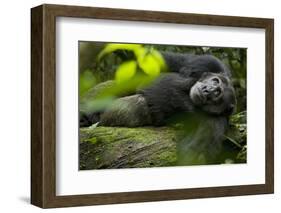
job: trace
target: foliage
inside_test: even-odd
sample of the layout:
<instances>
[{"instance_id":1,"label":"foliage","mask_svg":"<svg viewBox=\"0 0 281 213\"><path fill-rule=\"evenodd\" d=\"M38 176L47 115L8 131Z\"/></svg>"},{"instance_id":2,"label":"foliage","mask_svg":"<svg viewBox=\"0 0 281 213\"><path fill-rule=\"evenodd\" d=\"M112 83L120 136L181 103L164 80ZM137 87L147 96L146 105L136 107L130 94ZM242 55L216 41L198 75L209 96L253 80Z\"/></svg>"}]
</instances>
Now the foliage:
<instances>
[{"instance_id":1,"label":"foliage","mask_svg":"<svg viewBox=\"0 0 281 213\"><path fill-rule=\"evenodd\" d=\"M88 70L84 71L84 72L80 74L79 79L79 95L82 96L97 83L96 82L94 75L90 70Z\"/></svg>"},{"instance_id":2,"label":"foliage","mask_svg":"<svg viewBox=\"0 0 281 213\"><path fill-rule=\"evenodd\" d=\"M230 127L226 135L227 142L229 142L234 143L232 144L237 147L234 147L239 150L238 154L236 155L234 160L240 162L246 161L247 155L247 142L246 144L247 136L247 128L246 119L247 115L246 111L245 111L238 113L230 117L230 122L229 120L230 126Z\"/></svg>"},{"instance_id":3,"label":"foliage","mask_svg":"<svg viewBox=\"0 0 281 213\"><path fill-rule=\"evenodd\" d=\"M106 55L114 52L119 50L124 51L129 51L133 52L135 59L123 62L124 63L120 64L115 74L115 80L119 83L123 83L129 80L134 77L138 70L142 71L149 76L154 78L159 75L161 70L166 70L166 66L163 58L160 53L153 48L146 48L139 44L107 44L105 48L101 52L98 56L99 61Z\"/></svg>"},{"instance_id":4,"label":"foliage","mask_svg":"<svg viewBox=\"0 0 281 213\"><path fill-rule=\"evenodd\" d=\"M122 84L123 82L127 82L129 80L135 75L137 67L137 63L135 61L131 60L132 61L128 61L121 64L116 71L115 75L115 79L118 84Z\"/></svg>"},{"instance_id":5,"label":"foliage","mask_svg":"<svg viewBox=\"0 0 281 213\"><path fill-rule=\"evenodd\" d=\"M97 63L99 63L106 59L108 55L113 54L119 51L126 55L131 55L123 60L116 68L114 75L115 85L103 91L104 92L93 100L88 100L86 104L85 108L91 108L91 111L99 111L111 104L115 97L119 97L123 93L132 93L138 88L144 87L149 84L158 77L161 71L165 71L167 70L165 62L161 54L156 50L152 47L145 47L139 44L107 44L97 56ZM80 97L83 97L86 91L90 89L96 81L94 76L90 74L88 70L80 73Z\"/></svg>"}]
</instances>

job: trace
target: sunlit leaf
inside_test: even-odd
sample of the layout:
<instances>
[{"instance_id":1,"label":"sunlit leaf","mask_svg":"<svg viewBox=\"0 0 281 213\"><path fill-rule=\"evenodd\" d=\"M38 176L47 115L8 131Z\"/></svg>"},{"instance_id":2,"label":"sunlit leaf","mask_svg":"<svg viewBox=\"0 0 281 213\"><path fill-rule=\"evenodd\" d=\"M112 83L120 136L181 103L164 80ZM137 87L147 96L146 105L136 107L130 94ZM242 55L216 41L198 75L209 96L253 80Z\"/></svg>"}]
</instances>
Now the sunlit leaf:
<instances>
[{"instance_id":1,"label":"sunlit leaf","mask_svg":"<svg viewBox=\"0 0 281 213\"><path fill-rule=\"evenodd\" d=\"M127 50L135 52L138 51L139 48L141 48L143 47L139 44L120 44L116 43L114 44L110 44L106 45L106 47L100 52L98 56L98 60L99 60L107 54L111 53L118 50Z\"/></svg>"},{"instance_id":2,"label":"sunlit leaf","mask_svg":"<svg viewBox=\"0 0 281 213\"><path fill-rule=\"evenodd\" d=\"M167 66L165 61L163 57L159 51L153 49L151 52L151 55L155 58L159 65L161 69L161 71L165 71L167 70Z\"/></svg>"},{"instance_id":3,"label":"sunlit leaf","mask_svg":"<svg viewBox=\"0 0 281 213\"><path fill-rule=\"evenodd\" d=\"M158 62L153 55L149 54L147 54L143 59L143 60L138 61L141 68L145 73L151 76L156 77L160 74L161 66Z\"/></svg>"},{"instance_id":4,"label":"sunlit leaf","mask_svg":"<svg viewBox=\"0 0 281 213\"><path fill-rule=\"evenodd\" d=\"M143 47L138 47L140 48L136 48L134 51L135 56L137 60L138 61L139 61L143 60L147 52L147 49Z\"/></svg>"},{"instance_id":5,"label":"sunlit leaf","mask_svg":"<svg viewBox=\"0 0 281 213\"><path fill-rule=\"evenodd\" d=\"M121 83L127 81L133 77L135 75L136 71L137 65L136 61L132 61L125 62L120 65L116 71L115 76L115 80L118 82L116 83Z\"/></svg>"}]
</instances>

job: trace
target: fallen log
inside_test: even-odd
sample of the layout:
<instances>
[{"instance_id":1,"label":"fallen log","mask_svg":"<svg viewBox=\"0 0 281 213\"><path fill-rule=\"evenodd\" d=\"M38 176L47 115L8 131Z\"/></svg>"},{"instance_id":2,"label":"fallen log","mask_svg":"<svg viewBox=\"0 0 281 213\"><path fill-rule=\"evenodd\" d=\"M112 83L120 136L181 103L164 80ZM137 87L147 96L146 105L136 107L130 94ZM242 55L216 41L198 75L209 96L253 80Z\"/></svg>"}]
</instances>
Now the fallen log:
<instances>
[{"instance_id":1,"label":"fallen log","mask_svg":"<svg viewBox=\"0 0 281 213\"><path fill-rule=\"evenodd\" d=\"M155 128L157 127L130 128L112 127L97 127L91 128L80 128L80 170L114 168L137 168L152 167L171 166L175 164L176 160L176 145L177 131L168 127Z\"/></svg>"}]
</instances>

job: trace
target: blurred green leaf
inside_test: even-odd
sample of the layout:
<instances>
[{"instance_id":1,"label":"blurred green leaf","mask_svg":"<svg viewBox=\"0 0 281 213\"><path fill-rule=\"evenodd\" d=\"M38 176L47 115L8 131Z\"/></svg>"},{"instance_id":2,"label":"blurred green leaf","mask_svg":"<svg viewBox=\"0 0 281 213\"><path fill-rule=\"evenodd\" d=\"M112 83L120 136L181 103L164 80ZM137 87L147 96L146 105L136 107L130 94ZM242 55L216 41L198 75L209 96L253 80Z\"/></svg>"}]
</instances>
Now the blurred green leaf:
<instances>
[{"instance_id":1,"label":"blurred green leaf","mask_svg":"<svg viewBox=\"0 0 281 213\"><path fill-rule=\"evenodd\" d=\"M135 69L133 69L135 65L134 66L131 60L129 64L124 64L124 68L122 63L116 72L117 73L116 77L120 75L117 72L119 69L122 69L121 74L120 74L122 77L120 82L124 82L122 79L127 80L131 78L135 72L138 66L146 74L154 77L158 76L161 70L165 71L167 68L164 60L162 56L158 51L148 47L143 47L142 45L136 44L108 44L101 52L98 57L100 59L107 54L111 53L118 50L122 50L131 51L133 52L137 62ZM125 69L129 70L131 71L122 71ZM129 77L126 79L125 76ZM127 62L122 62L125 63Z\"/></svg>"},{"instance_id":2,"label":"blurred green leaf","mask_svg":"<svg viewBox=\"0 0 281 213\"><path fill-rule=\"evenodd\" d=\"M132 61L125 62L120 65L116 71L115 75L115 79L118 84L125 82L132 78L135 74L136 72L137 64L136 62L132 60Z\"/></svg>"},{"instance_id":3,"label":"blurred green leaf","mask_svg":"<svg viewBox=\"0 0 281 213\"><path fill-rule=\"evenodd\" d=\"M118 50L127 50L132 51L139 54L140 50L139 49L143 47L139 44L121 44L115 43L113 44L107 44L105 48L102 50L98 56L98 58L99 60L107 54L111 53Z\"/></svg>"},{"instance_id":4,"label":"blurred green leaf","mask_svg":"<svg viewBox=\"0 0 281 213\"><path fill-rule=\"evenodd\" d=\"M166 71L167 71L167 66L165 61L163 57L160 53L160 52L154 49L151 51L151 54L155 59L159 65L161 70Z\"/></svg>"},{"instance_id":5,"label":"blurred green leaf","mask_svg":"<svg viewBox=\"0 0 281 213\"><path fill-rule=\"evenodd\" d=\"M143 59L138 61L140 68L147 74L151 76L156 77L160 74L160 65L156 59L151 54L147 54Z\"/></svg>"},{"instance_id":6,"label":"blurred green leaf","mask_svg":"<svg viewBox=\"0 0 281 213\"><path fill-rule=\"evenodd\" d=\"M86 111L92 111L90 112L96 111L100 111L105 109L106 108L114 101L115 97L111 96L107 96L107 97L98 98L94 100L89 101L86 103L85 104L84 109L86 109Z\"/></svg>"},{"instance_id":7,"label":"blurred green leaf","mask_svg":"<svg viewBox=\"0 0 281 213\"><path fill-rule=\"evenodd\" d=\"M93 74L90 70L88 70L84 71L84 72L80 74L79 81L79 95L82 96L91 88L96 84L96 80Z\"/></svg>"},{"instance_id":8,"label":"blurred green leaf","mask_svg":"<svg viewBox=\"0 0 281 213\"><path fill-rule=\"evenodd\" d=\"M142 47L136 48L134 49L134 53L137 60L138 61L139 61L143 60L145 56L147 53L147 49L141 46Z\"/></svg>"},{"instance_id":9,"label":"blurred green leaf","mask_svg":"<svg viewBox=\"0 0 281 213\"><path fill-rule=\"evenodd\" d=\"M120 84L114 84L110 87L106 88L99 92L99 93L97 96L97 98L103 98L109 96L114 96L118 97L131 94L135 92L137 88L140 89L150 84L156 79L146 75L134 75L130 80Z\"/></svg>"}]
</instances>

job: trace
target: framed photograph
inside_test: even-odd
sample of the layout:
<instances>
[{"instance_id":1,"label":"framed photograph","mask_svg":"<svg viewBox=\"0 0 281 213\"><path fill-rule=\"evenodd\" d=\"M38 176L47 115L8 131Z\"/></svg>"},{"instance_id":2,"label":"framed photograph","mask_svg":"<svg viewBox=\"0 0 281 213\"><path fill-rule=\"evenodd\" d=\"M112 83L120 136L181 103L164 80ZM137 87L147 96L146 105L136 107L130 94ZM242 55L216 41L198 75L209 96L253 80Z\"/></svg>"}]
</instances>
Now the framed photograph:
<instances>
[{"instance_id":1,"label":"framed photograph","mask_svg":"<svg viewBox=\"0 0 281 213\"><path fill-rule=\"evenodd\" d=\"M133 10L55 5L42 5L31 9L31 124L31 204L44 208L169 200L274 193L274 19L224 16Z\"/></svg>"}]
</instances>

